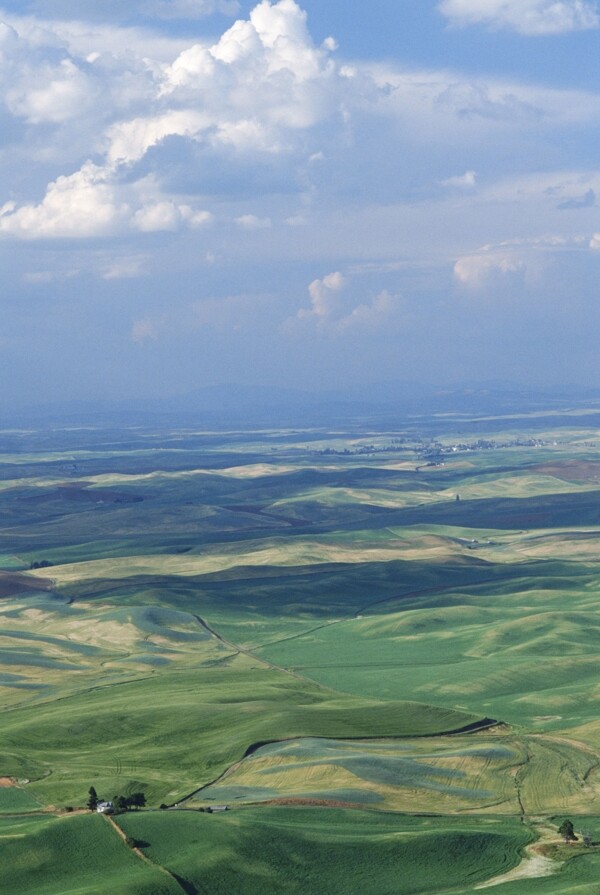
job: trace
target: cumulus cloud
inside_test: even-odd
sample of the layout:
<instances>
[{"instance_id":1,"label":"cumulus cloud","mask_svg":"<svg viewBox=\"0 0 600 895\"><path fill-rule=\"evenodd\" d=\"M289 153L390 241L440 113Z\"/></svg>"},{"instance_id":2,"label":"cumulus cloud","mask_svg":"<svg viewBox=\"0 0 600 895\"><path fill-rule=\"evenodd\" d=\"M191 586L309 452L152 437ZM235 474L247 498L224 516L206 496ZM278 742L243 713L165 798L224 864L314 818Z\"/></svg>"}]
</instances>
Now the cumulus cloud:
<instances>
[{"instance_id":1,"label":"cumulus cloud","mask_svg":"<svg viewBox=\"0 0 600 895\"><path fill-rule=\"evenodd\" d=\"M0 82L2 88L0 101L12 115L35 125L44 123L59 124L81 115L93 102L97 88L85 65L78 64L63 47L56 47L51 40L50 45L42 46L22 36L10 25L0 22Z\"/></svg>"},{"instance_id":2,"label":"cumulus cloud","mask_svg":"<svg viewBox=\"0 0 600 895\"><path fill-rule=\"evenodd\" d=\"M314 45L308 30L306 14L294 0L262 1L252 10L248 20L238 20L214 45L196 44L183 51L164 72L161 94L182 102L193 103L201 100L206 119L204 126L196 129L197 135L215 127L214 139L244 148L248 146L279 152L293 135L286 132L310 127L327 115L332 104L331 82L335 80L336 68L330 57L335 46L327 43L318 48Z\"/></svg>"},{"instance_id":3,"label":"cumulus cloud","mask_svg":"<svg viewBox=\"0 0 600 895\"><path fill-rule=\"evenodd\" d=\"M477 178L476 171L470 170L461 175L454 176L441 181L442 185L449 187L466 188L468 189L476 186Z\"/></svg>"},{"instance_id":4,"label":"cumulus cloud","mask_svg":"<svg viewBox=\"0 0 600 895\"><path fill-rule=\"evenodd\" d=\"M176 230L180 224L181 218L178 206L174 203L165 199L164 201L144 206L135 213L133 217L133 225L142 232L147 232Z\"/></svg>"},{"instance_id":5,"label":"cumulus cloud","mask_svg":"<svg viewBox=\"0 0 600 895\"><path fill-rule=\"evenodd\" d=\"M597 3L589 0L442 0L438 7L441 13L453 23L459 25L484 24L491 28L507 28L524 35L551 35L600 27L600 17Z\"/></svg>"},{"instance_id":6,"label":"cumulus cloud","mask_svg":"<svg viewBox=\"0 0 600 895\"><path fill-rule=\"evenodd\" d=\"M34 124L49 123L61 123L81 114L86 108L90 108L95 95L95 86L87 75L69 59L63 59L58 66L49 67L43 72L38 67L30 79L23 78L6 92L5 99L8 108L14 115L25 118L29 122Z\"/></svg>"},{"instance_id":7,"label":"cumulus cloud","mask_svg":"<svg viewBox=\"0 0 600 895\"><path fill-rule=\"evenodd\" d=\"M215 44L195 44L177 52L167 64L138 55L135 43L129 56L108 52L101 34L97 49L90 52L75 25L48 22L36 29L30 20L13 20L21 31L7 25L0 27L0 74L9 80L4 100L10 113L34 125L71 123L76 129L86 108L96 116L97 131L88 120L88 159L75 173L63 172L49 183L44 199L5 206L0 225L1 234L23 238L66 237L96 237L134 230L142 232L204 226L211 220L208 211L196 209L182 196L161 195L160 187L145 201L136 200L134 165L147 164L141 179L154 169L160 182L160 164L171 165L173 140L188 141L210 160L228 152L231 164L259 155L304 153L303 132L326 119L335 102L336 68L330 57L335 48L332 40L316 48L307 29L306 14L294 0L261 0L246 19L235 22ZM270 226L270 220L249 213L232 216L239 226L256 229ZM76 46L87 55L77 58L73 54ZM206 12L210 4L199 2L195 6ZM195 4L179 2L180 12ZM102 86L103 103L96 102Z\"/></svg>"},{"instance_id":8,"label":"cumulus cloud","mask_svg":"<svg viewBox=\"0 0 600 895\"><path fill-rule=\"evenodd\" d=\"M270 218L261 218L253 214L247 214L236 218L236 224L242 228L248 230L261 230L270 228L272 225Z\"/></svg>"},{"instance_id":9,"label":"cumulus cloud","mask_svg":"<svg viewBox=\"0 0 600 895\"><path fill-rule=\"evenodd\" d=\"M454 276L462 286L478 289L494 280L517 276L526 277L531 280L538 278L546 265L545 257L554 256L561 251L580 251L587 242L586 237L579 235L566 236L558 234L547 234L541 236L508 240L494 245L486 245L477 251L460 257L454 265Z\"/></svg>"},{"instance_id":10,"label":"cumulus cloud","mask_svg":"<svg viewBox=\"0 0 600 895\"><path fill-rule=\"evenodd\" d=\"M312 307L300 309L297 315L298 320L312 321L322 328L328 327L339 332L346 331L354 328L361 329L378 327L392 316L398 303L398 297L384 290L368 301L361 301L357 304L353 294L345 295L345 291L351 282L341 272L336 271L310 283L308 290Z\"/></svg>"},{"instance_id":11,"label":"cumulus cloud","mask_svg":"<svg viewBox=\"0 0 600 895\"><path fill-rule=\"evenodd\" d=\"M458 259L454 266L454 275L461 285L474 288L480 288L492 277L523 273L526 269L526 264L524 259L510 252L504 252L495 250L478 254L467 255Z\"/></svg>"},{"instance_id":12,"label":"cumulus cloud","mask_svg":"<svg viewBox=\"0 0 600 895\"><path fill-rule=\"evenodd\" d=\"M60 177L50 185L41 204L16 207L14 202L7 203L0 210L0 233L27 238L54 238L59 237L82 238L106 235L122 228L130 213L127 206L119 202L114 185L109 182L105 170L89 162L73 175Z\"/></svg>"},{"instance_id":13,"label":"cumulus cloud","mask_svg":"<svg viewBox=\"0 0 600 895\"><path fill-rule=\"evenodd\" d=\"M12 200L0 208L0 234L28 239L50 239L63 238L80 239L113 235L135 230L142 232L171 231L186 227L204 226L212 221L211 212L196 210L185 204L177 204L171 200L148 197L148 183L143 183L142 190L114 183L112 170L87 162L76 174L60 177L49 185L45 196L40 203L17 206Z\"/></svg>"},{"instance_id":14,"label":"cumulus cloud","mask_svg":"<svg viewBox=\"0 0 600 895\"><path fill-rule=\"evenodd\" d=\"M305 319L314 318L322 320L335 317L341 305L339 295L345 284L344 276L337 270L327 275L322 279L313 280L308 288L311 301L311 310L301 309L298 314L299 319Z\"/></svg>"},{"instance_id":15,"label":"cumulus cloud","mask_svg":"<svg viewBox=\"0 0 600 895\"><path fill-rule=\"evenodd\" d=\"M149 148L157 144L169 136L193 136L203 127L207 127L209 122L206 116L196 111L187 109L170 111L161 115L150 117L139 117L113 125L107 130L108 148L107 157L110 164L130 163L142 158Z\"/></svg>"},{"instance_id":16,"label":"cumulus cloud","mask_svg":"<svg viewBox=\"0 0 600 895\"><path fill-rule=\"evenodd\" d=\"M391 317L398 303L398 297L393 295L386 290L382 290L370 303L363 303L358 305L354 308L344 317L338 323L339 328L344 329L355 327L362 329L379 326Z\"/></svg>"},{"instance_id":17,"label":"cumulus cloud","mask_svg":"<svg viewBox=\"0 0 600 895\"><path fill-rule=\"evenodd\" d=\"M0 219L0 235L17 238L97 237L205 227L212 219L204 197L211 195L216 203L231 200L220 218L231 227L266 229L271 225L255 196L276 196L278 218L291 226L303 223L308 207L313 224L331 196L345 196L360 181L361 195L385 193L385 202L395 202L404 175L390 158L387 179L379 164L362 164L362 149L377 161L392 133L408 150L448 140L452 145L451 171L461 172L441 182L447 187L467 192L477 186L477 174L466 164L478 164L488 134L495 151L520 130L531 134L596 120L600 110L599 96L468 76L445 71L414 71L377 63L337 64L333 39L316 45L309 33L306 14L296 0L261 0L245 18L240 18L216 40L161 39L144 32L95 24L10 17L10 24L0 27L0 78L5 85L3 122L12 115L21 130L19 151L32 161L33 175L12 184L0 200L11 199ZM438 166L422 174L428 189L439 174ZM555 201L567 201L587 187L579 185ZM198 0L197 13L211 4ZM179 9L194 5L181 0ZM382 141L371 139L376 130Z\"/></svg>"}]
</instances>

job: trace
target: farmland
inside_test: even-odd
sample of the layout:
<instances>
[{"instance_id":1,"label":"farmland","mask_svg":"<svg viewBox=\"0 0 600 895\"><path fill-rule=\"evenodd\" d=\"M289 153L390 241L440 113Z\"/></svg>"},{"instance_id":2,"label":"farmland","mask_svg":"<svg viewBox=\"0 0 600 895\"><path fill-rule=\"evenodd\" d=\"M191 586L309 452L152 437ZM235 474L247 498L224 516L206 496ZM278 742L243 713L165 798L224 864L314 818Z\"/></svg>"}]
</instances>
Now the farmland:
<instances>
[{"instance_id":1,"label":"farmland","mask_svg":"<svg viewBox=\"0 0 600 895\"><path fill-rule=\"evenodd\" d=\"M49 895L196 891L351 892L359 879L370 893L467 892L516 868L536 841L553 874L501 883L506 893L592 891L600 850L564 847L552 832L566 815L600 839L600 473L593 414L585 409L480 419L424 418L393 426L361 421L335 429L264 429L253 431L89 427L8 429L0 433L0 853L13 893L47 891ZM81 811L91 784L102 797L144 791L150 808L116 818L138 850L126 845L108 821ZM226 804L231 809L218 816L205 809Z\"/></svg>"}]
</instances>

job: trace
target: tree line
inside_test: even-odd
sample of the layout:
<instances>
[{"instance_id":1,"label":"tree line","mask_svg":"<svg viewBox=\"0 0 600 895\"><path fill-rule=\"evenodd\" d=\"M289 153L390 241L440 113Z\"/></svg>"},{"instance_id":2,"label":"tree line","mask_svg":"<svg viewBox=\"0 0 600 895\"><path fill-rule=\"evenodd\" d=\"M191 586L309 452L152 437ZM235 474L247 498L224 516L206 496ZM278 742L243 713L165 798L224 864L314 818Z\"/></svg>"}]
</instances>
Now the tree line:
<instances>
[{"instance_id":1,"label":"tree line","mask_svg":"<svg viewBox=\"0 0 600 895\"><path fill-rule=\"evenodd\" d=\"M136 809L143 808L146 804L146 798L144 792L138 792L128 795L118 795L112 798L112 802L115 813L122 813L132 809ZM99 802L104 801L98 797L95 787L91 786L88 792L88 799L85 806L91 811L95 811Z\"/></svg>"}]
</instances>

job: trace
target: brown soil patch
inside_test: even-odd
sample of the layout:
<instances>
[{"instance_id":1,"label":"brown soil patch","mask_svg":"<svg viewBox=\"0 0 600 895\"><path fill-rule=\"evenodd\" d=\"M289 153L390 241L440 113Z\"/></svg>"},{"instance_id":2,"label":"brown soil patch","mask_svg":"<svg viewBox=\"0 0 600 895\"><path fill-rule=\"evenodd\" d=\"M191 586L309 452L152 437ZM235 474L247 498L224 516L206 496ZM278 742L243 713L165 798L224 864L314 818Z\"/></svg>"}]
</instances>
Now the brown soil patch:
<instances>
[{"instance_id":1,"label":"brown soil patch","mask_svg":"<svg viewBox=\"0 0 600 895\"><path fill-rule=\"evenodd\" d=\"M306 798L298 798L289 797L285 798L273 799L261 803L262 805L277 806L294 806L317 807L340 808L348 808L365 809L364 804L353 803L334 800L325 800Z\"/></svg>"},{"instance_id":2,"label":"brown soil patch","mask_svg":"<svg viewBox=\"0 0 600 895\"><path fill-rule=\"evenodd\" d=\"M49 591L52 587L52 580L48 578L40 578L30 575L20 573L0 572L0 598L33 591L38 591L42 590Z\"/></svg>"},{"instance_id":3,"label":"brown soil patch","mask_svg":"<svg viewBox=\"0 0 600 895\"><path fill-rule=\"evenodd\" d=\"M566 460L552 463L541 464L530 467L530 471L552 476L563 481L578 483L593 482L600 481L600 462L590 461Z\"/></svg>"},{"instance_id":4,"label":"brown soil patch","mask_svg":"<svg viewBox=\"0 0 600 895\"><path fill-rule=\"evenodd\" d=\"M0 788L10 788L15 786L15 782L12 778L6 777L0 777Z\"/></svg>"}]
</instances>

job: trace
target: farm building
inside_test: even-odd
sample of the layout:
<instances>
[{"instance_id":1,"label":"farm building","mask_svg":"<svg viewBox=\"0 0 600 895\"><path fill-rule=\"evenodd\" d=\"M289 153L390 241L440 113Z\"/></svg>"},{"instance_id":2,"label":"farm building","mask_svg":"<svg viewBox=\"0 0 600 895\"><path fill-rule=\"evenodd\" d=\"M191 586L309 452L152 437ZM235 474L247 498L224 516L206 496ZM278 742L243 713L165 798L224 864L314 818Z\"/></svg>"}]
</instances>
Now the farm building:
<instances>
[{"instance_id":1,"label":"farm building","mask_svg":"<svg viewBox=\"0 0 600 895\"><path fill-rule=\"evenodd\" d=\"M96 812L103 814L110 814L114 812L114 804L110 801L99 801L96 806Z\"/></svg>"}]
</instances>

